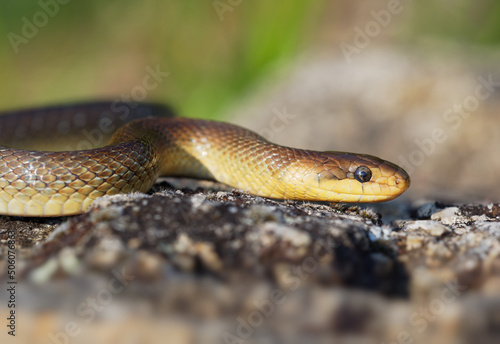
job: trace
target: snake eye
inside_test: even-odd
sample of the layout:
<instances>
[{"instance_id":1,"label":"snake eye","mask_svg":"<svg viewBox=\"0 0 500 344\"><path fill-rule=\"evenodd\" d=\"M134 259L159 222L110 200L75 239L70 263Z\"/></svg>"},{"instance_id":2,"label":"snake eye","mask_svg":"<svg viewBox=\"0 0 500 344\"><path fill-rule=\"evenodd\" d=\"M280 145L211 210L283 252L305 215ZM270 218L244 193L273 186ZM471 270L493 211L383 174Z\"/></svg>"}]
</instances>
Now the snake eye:
<instances>
[{"instance_id":1,"label":"snake eye","mask_svg":"<svg viewBox=\"0 0 500 344\"><path fill-rule=\"evenodd\" d=\"M354 173L355 179L362 183L366 182L370 180L372 176L371 170L368 167L364 166L359 166Z\"/></svg>"}]
</instances>

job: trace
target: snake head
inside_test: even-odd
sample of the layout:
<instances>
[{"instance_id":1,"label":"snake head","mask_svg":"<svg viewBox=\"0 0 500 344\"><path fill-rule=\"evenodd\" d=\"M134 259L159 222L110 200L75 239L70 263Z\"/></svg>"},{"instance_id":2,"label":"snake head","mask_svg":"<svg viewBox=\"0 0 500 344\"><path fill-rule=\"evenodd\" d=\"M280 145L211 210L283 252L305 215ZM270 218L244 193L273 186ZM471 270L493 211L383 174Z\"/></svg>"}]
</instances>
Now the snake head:
<instances>
[{"instance_id":1,"label":"snake head","mask_svg":"<svg viewBox=\"0 0 500 344\"><path fill-rule=\"evenodd\" d=\"M377 202L386 201L396 198L410 187L410 177L402 168L392 163L371 155L340 152L319 152L315 157L316 161L304 175L303 181L309 188L306 193L312 199L335 202Z\"/></svg>"}]
</instances>

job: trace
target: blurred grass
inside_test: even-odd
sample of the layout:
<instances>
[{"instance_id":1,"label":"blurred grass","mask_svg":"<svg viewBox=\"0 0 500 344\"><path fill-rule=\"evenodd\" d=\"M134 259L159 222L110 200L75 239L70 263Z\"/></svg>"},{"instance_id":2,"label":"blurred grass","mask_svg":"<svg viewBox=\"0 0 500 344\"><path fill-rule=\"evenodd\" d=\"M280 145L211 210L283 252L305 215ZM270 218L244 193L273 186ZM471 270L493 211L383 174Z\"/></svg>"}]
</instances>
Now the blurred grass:
<instances>
[{"instance_id":1,"label":"blurred grass","mask_svg":"<svg viewBox=\"0 0 500 344\"><path fill-rule=\"evenodd\" d=\"M327 0L295 0L292 5L263 0L242 1L233 7L228 0L218 1L231 6L220 18L213 1L173 1L147 0L140 2L128 0L103 2L88 0L61 5L57 14L26 44L20 44L18 54L14 52L7 35L12 32L21 36L23 16L32 21L33 16L42 10L37 2L17 2L5 1L0 3L0 36L4 37L0 46L0 74L3 78L0 88L0 108L9 108L86 99L105 98L115 99L123 94L130 94L134 87L141 85L147 66L155 68L158 64L160 71L171 73L158 87L148 93L149 99L173 104L183 116L218 118L224 108L253 88L266 75L275 70L305 47L316 27Z\"/></svg>"},{"instance_id":2,"label":"blurred grass","mask_svg":"<svg viewBox=\"0 0 500 344\"><path fill-rule=\"evenodd\" d=\"M59 5L58 13L26 44L21 44L16 54L7 38L9 33L21 34L23 16L32 21L33 16L42 10L38 1L28 2L0 1L0 56L0 109L90 99L115 99L130 94L134 87L141 85L148 66L171 73L158 87L148 93L148 99L172 104L184 116L217 118L230 106L251 91L264 78L309 47L322 29L325 36L338 31L339 26L325 25L326 22L345 21L344 28L350 38L353 26L365 24L356 22L356 10L369 16L365 2L354 3L349 0L295 0L291 3L262 0L219 0L230 8L219 17L213 1L173 1L145 0L140 2L128 0L100 2L96 0L88 0ZM490 0L478 2L471 0L422 0L417 3L413 2L396 31L401 33L405 42L412 43L415 38L431 36L443 40L491 46L500 44L500 3ZM388 5L384 0L375 6L381 9ZM333 48L337 46L336 42L327 41ZM53 3L57 0L41 0L46 3ZM348 11L337 13L342 7ZM347 6L331 6L343 3Z\"/></svg>"},{"instance_id":3,"label":"blurred grass","mask_svg":"<svg viewBox=\"0 0 500 344\"><path fill-rule=\"evenodd\" d=\"M420 0L417 5L414 3L411 24L413 34L436 37L440 39L458 42L471 45L475 45L494 46L500 44L500 2L493 0L476 1L472 0Z\"/></svg>"}]
</instances>

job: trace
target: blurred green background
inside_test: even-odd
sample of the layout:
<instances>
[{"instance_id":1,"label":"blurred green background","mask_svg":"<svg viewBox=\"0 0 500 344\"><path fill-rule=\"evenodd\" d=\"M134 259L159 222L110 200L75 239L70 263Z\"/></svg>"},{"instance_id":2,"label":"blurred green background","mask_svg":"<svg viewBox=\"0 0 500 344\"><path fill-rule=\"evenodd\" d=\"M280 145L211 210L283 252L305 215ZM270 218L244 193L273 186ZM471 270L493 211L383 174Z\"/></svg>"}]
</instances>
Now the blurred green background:
<instances>
[{"instance_id":1,"label":"blurred green background","mask_svg":"<svg viewBox=\"0 0 500 344\"><path fill-rule=\"evenodd\" d=\"M127 0L106 2L94 1L72 1L64 5L59 4L58 12L26 43L17 44L18 52L14 51L9 33L22 34L23 16L34 22L33 17L43 9L38 2L0 2L0 36L4 38L0 47L0 57L2 81L0 88L0 107L6 108L73 100L99 98L114 98L130 93L135 86L142 85L142 79L147 74L146 67L157 68L170 74L158 87L148 92L148 99L172 103L182 114L197 117L218 117L223 107L239 98L267 74L300 50L314 30L326 1L296 0L293 6L283 6L280 2L260 1L177 1L146 0L140 2ZM43 2L52 5L46 8L55 9L55 0ZM38 20L43 24L43 14Z\"/></svg>"},{"instance_id":2,"label":"blurred green background","mask_svg":"<svg viewBox=\"0 0 500 344\"><path fill-rule=\"evenodd\" d=\"M134 87L142 85L147 66L170 74L159 86L147 92L147 99L171 103L183 116L216 118L254 89L263 80L286 66L286 62L313 48L338 50L338 40L353 36L353 27L367 18L370 8L379 9L387 1L315 0L295 0L289 3L262 0L180 1L145 0L140 2L127 0L105 2L94 0L83 1L44 0L30 2L0 1L0 73L2 80L0 87L0 108L4 109L88 99L118 98L122 95L130 95ZM427 37L468 44L496 45L500 40L500 3L492 1L452 0L410 2L402 0L400 5L413 7L397 17L397 23L384 33L390 41L409 43ZM31 39L22 34L28 22L37 24Z\"/></svg>"}]
</instances>

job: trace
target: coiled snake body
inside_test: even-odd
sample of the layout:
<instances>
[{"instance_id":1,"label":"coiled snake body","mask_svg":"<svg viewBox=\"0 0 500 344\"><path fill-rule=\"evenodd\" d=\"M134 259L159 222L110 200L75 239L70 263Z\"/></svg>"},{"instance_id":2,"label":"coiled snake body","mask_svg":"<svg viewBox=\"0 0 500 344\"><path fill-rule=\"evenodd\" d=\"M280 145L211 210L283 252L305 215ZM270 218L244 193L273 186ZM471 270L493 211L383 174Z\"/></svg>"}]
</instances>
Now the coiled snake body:
<instances>
[{"instance_id":1,"label":"coiled snake body","mask_svg":"<svg viewBox=\"0 0 500 344\"><path fill-rule=\"evenodd\" d=\"M377 202L391 200L405 191L410 185L410 178L403 169L391 163L369 155L338 152L321 152L290 148L270 143L252 131L233 125L217 122L173 117L167 108L152 104L132 104L103 102L77 105L51 107L13 112L0 115L0 214L22 216L63 216L84 213L96 198L119 193L148 192L158 176L182 176L215 180L256 195L279 199L343 202ZM65 151L54 151L54 146L62 147ZM112 135L108 145L104 141Z\"/></svg>"}]
</instances>

